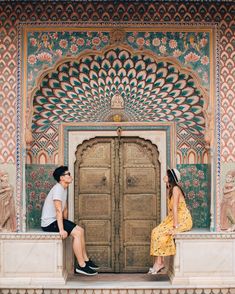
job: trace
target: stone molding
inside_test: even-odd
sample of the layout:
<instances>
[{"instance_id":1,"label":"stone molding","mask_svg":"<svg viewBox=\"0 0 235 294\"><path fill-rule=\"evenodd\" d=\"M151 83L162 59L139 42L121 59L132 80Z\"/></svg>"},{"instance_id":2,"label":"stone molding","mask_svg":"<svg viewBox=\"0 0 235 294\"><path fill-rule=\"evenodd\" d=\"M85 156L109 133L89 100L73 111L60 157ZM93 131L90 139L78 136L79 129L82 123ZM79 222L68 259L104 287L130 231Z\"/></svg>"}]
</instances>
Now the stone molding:
<instances>
[{"instance_id":1,"label":"stone molding","mask_svg":"<svg viewBox=\"0 0 235 294\"><path fill-rule=\"evenodd\" d=\"M29 233L0 233L0 241L3 240L61 240L59 233L45 233L31 232Z\"/></svg>"},{"instance_id":2,"label":"stone molding","mask_svg":"<svg viewBox=\"0 0 235 294\"><path fill-rule=\"evenodd\" d=\"M183 233L179 233L175 235L175 239L180 240L186 239L189 240L198 239L196 240L203 239L235 239L235 233L230 232L224 233L217 232L219 233L213 232L205 232L207 233L199 232L185 232Z\"/></svg>"}]
</instances>

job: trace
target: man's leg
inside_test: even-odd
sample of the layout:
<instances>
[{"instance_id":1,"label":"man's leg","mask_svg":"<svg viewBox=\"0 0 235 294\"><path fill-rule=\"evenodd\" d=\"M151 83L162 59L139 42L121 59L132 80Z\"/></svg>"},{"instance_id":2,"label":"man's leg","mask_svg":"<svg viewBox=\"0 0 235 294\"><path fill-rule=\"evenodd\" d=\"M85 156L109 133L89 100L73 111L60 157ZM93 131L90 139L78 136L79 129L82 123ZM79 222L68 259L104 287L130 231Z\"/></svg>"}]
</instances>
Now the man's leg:
<instances>
[{"instance_id":1,"label":"man's leg","mask_svg":"<svg viewBox=\"0 0 235 294\"><path fill-rule=\"evenodd\" d=\"M79 265L82 267L86 266L85 265L85 261L89 260L85 249L84 230L84 229L78 226L77 226L71 231L71 235L73 238L73 250L76 257Z\"/></svg>"}]
</instances>

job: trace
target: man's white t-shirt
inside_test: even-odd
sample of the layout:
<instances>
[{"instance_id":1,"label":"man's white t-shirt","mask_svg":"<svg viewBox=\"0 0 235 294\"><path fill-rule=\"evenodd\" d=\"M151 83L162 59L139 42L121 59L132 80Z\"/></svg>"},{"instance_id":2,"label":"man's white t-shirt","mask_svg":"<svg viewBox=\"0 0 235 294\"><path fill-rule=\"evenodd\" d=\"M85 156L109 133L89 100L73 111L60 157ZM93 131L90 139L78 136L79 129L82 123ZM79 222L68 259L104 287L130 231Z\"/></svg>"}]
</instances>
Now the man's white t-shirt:
<instances>
[{"instance_id":1,"label":"man's white t-shirt","mask_svg":"<svg viewBox=\"0 0 235 294\"><path fill-rule=\"evenodd\" d=\"M67 198L67 188L65 189L60 183L56 183L52 188L46 198L43 206L41 220L41 227L46 227L48 226L55 221L56 221L56 212L54 202L54 200L60 200L62 203L62 211L63 211L66 204Z\"/></svg>"}]
</instances>

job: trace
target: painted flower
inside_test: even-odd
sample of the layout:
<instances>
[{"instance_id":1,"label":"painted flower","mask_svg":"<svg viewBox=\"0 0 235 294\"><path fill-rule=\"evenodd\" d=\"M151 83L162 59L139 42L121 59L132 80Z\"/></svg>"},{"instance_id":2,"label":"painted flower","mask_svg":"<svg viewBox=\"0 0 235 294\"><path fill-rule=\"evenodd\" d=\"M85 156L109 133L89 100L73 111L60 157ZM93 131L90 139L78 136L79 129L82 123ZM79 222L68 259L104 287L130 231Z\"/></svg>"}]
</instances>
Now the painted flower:
<instances>
[{"instance_id":1,"label":"painted flower","mask_svg":"<svg viewBox=\"0 0 235 294\"><path fill-rule=\"evenodd\" d=\"M30 38L30 43L32 46L36 46L37 44L37 40L34 38Z\"/></svg>"},{"instance_id":2,"label":"painted flower","mask_svg":"<svg viewBox=\"0 0 235 294\"><path fill-rule=\"evenodd\" d=\"M77 45L73 44L72 46L71 44L70 50L72 53L76 53L78 49Z\"/></svg>"},{"instance_id":3,"label":"painted flower","mask_svg":"<svg viewBox=\"0 0 235 294\"><path fill-rule=\"evenodd\" d=\"M87 40L86 43L87 46L90 46L91 45L91 41L89 40Z\"/></svg>"},{"instance_id":4,"label":"painted flower","mask_svg":"<svg viewBox=\"0 0 235 294\"><path fill-rule=\"evenodd\" d=\"M58 49L55 51L56 55L60 56L58 57L62 56L62 50L61 49Z\"/></svg>"},{"instance_id":5,"label":"painted flower","mask_svg":"<svg viewBox=\"0 0 235 294\"><path fill-rule=\"evenodd\" d=\"M193 182L194 187L198 187L199 185L199 181L196 179L194 179Z\"/></svg>"},{"instance_id":6,"label":"painted flower","mask_svg":"<svg viewBox=\"0 0 235 294\"><path fill-rule=\"evenodd\" d=\"M191 52L184 57L186 62L197 62L200 58L200 56L192 52Z\"/></svg>"},{"instance_id":7,"label":"painted flower","mask_svg":"<svg viewBox=\"0 0 235 294\"><path fill-rule=\"evenodd\" d=\"M27 188L30 189L33 187L32 184L33 183L27 183Z\"/></svg>"},{"instance_id":8,"label":"painted flower","mask_svg":"<svg viewBox=\"0 0 235 294\"><path fill-rule=\"evenodd\" d=\"M59 45L60 47L65 49L65 47L66 49L68 45L68 41L65 39L63 39L59 41Z\"/></svg>"},{"instance_id":9,"label":"painted flower","mask_svg":"<svg viewBox=\"0 0 235 294\"><path fill-rule=\"evenodd\" d=\"M169 46L172 50L173 49L177 47L177 41L173 39L172 38L169 42Z\"/></svg>"},{"instance_id":10,"label":"painted flower","mask_svg":"<svg viewBox=\"0 0 235 294\"><path fill-rule=\"evenodd\" d=\"M189 199L193 199L195 196L195 192L193 191L189 191L188 196Z\"/></svg>"},{"instance_id":11,"label":"painted flower","mask_svg":"<svg viewBox=\"0 0 235 294\"><path fill-rule=\"evenodd\" d=\"M209 58L207 56L203 56L201 59L201 63L204 65L207 65L209 62Z\"/></svg>"},{"instance_id":12,"label":"painted flower","mask_svg":"<svg viewBox=\"0 0 235 294\"><path fill-rule=\"evenodd\" d=\"M35 185L38 189L41 185L41 182L40 181L37 181L36 180Z\"/></svg>"},{"instance_id":13,"label":"painted flower","mask_svg":"<svg viewBox=\"0 0 235 294\"><path fill-rule=\"evenodd\" d=\"M74 36L71 37L71 42L75 43L76 41L76 37Z\"/></svg>"},{"instance_id":14,"label":"painted flower","mask_svg":"<svg viewBox=\"0 0 235 294\"><path fill-rule=\"evenodd\" d=\"M132 43L133 43L135 39L134 38L133 36L129 36L128 39L129 42Z\"/></svg>"},{"instance_id":15,"label":"painted flower","mask_svg":"<svg viewBox=\"0 0 235 294\"><path fill-rule=\"evenodd\" d=\"M37 59L42 62L47 62L51 63L52 61L52 55L49 53L43 52L37 55Z\"/></svg>"},{"instance_id":16,"label":"painted flower","mask_svg":"<svg viewBox=\"0 0 235 294\"><path fill-rule=\"evenodd\" d=\"M52 38L57 40L58 38L58 33L57 32L52 34Z\"/></svg>"},{"instance_id":17,"label":"painted flower","mask_svg":"<svg viewBox=\"0 0 235 294\"><path fill-rule=\"evenodd\" d=\"M184 168L180 170L180 172L182 176L186 176L187 172L185 168Z\"/></svg>"},{"instance_id":18,"label":"painted flower","mask_svg":"<svg viewBox=\"0 0 235 294\"><path fill-rule=\"evenodd\" d=\"M146 32L144 36L146 38L150 36L150 33L148 32Z\"/></svg>"},{"instance_id":19,"label":"painted flower","mask_svg":"<svg viewBox=\"0 0 235 294\"><path fill-rule=\"evenodd\" d=\"M135 36L135 38L138 34L138 32L136 30L134 33L133 31L133 36Z\"/></svg>"},{"instance_id":20,"label":"painted flower","mask_svg":"<svg viewBox=\"0 0 235 294\"><path fill-rule=\"evenodd\" d=\"M32 65L36 63L37 61L37 57L36 56L32 54L32 56L31 54L28 58L28 63Z\"/></svg>"},{"instance_id":21,"label":"painted flower","mask_svg":"<svg viewBox=\"0 0 235 294\"><path fill-rule=\"evenodd\" d=\"M39 171L39 174L43 175L45 173L45 169L42 167L40 167L38 171Z\"/></svg>"},{"instance_id":22,"label":"painted flower","mask_svg":"<svg viewBox=\"0 0 235 294\"><path fill-rule=\"evenodd\" d=\"M165 37L164 36L161 40L162 44L164 44L164 46L167 42L167 38Z\"/></svg>"},{"instance_id":23,"label":"painted flower","mask_svg":"<svg viewBox=\"0 0 235 294\"><path fill-rule=\"evenodd\" d=\"M37 202L35 206L36 210L41 210L41 205L38 203Z\"/></svg>"},{"instance_id":24,"label":"painted flower","mask_svg":"<svg viewBox=\"0 0 235 294\"><path fill-rule=\"evenodd\" d=\"M95 46L99 46L101 41L99 37L94 37L92 40L92 44Z\"/></svg>"},{"instance_id":25,"label":"painted flower","mask_svg":"<svg viewBox=\"0 0 235 294\"><path fill-rule=\"evenodd\" d=\"M145 39L143 38L137 38L136 42L138 46L143 46L145 43Z\"/></svg>"},{"instance_id":26,"label":"painted flower","mask_svg":"<svg viewBox=\"0 0 235 294\"><path fill-rule=\"evenodd\" d=\"M160 44L160 39L158 38L154 38L152 42L153 46L159 46Z\"/></svg>"},{"instance_id":27,"label":"painted flower","mask_svg":"<svg viewBox=\"0 0 235 294\"><path fill-rule=\"evenodd\" d=\"M204 179L204 172L201 170L198 171L198 176L200 179Z\"/></svg>"},{"instance_id":28,"label":"painted flower","mask_svg":"<svg viewBox=\"0 0 235 294\"><path fill-rule=\"evenodd\" d=\"M208 42L206 38L202 38L200 41L200 45L203 47L205 47L207 43Z\"/></svg>"},{"instance_id":29,"label":"painted flower","mask_svg":"<svg viewBox=\"0 0 235 294\"><path fill-rule=\"evenodd\" d=\"M109 42L108 41L108 37L106 36L102 36L102 41L105 43Z\"/></svg>"},{"instance_id":30,"label":"painted flower","mask_svg":"<svg viewBox=\"0 0 235 294\"><path fill-rule=\"evenodd\" d=\"M193 202L193 207L195 208L199 207L199 203L197 202Z\"/></svg>"},{"instance_id":31,"label":"painted flower","mask_svg":"<svg viewBox=\"0 0 235 294\"><path fill-rule=\"evenodd\" d=\"M41 192L40 195L40 200L45 200L46 196L47 196L45 192Z\"/></svg>"},{"instance_id":32,"label":"painted flower","mask_svg":"<svg viewBox=\"0 0 235 294\"><path fill-rule=\"evenodd\" d=\"M78 38L76 43L77 43L78 46L83 46L85 42L83 38Z\"/></svg>"},{"instance_id":33,"label":"painted flower","mask_svg":"<svg viewBox=\"0 0 235 294\"><path fill-rule=\"evenodd\" d=\"M44 184L44 188L47 189L51 188L50 187L50 184L47 180Z\"/></svg>"},{"instance_id":34,"label":"painted flower","mask_svg":"<svg viewBox=\"0 0 235 294\"><path fill-rule=\"evenodd\" d=\"M204 198L205 194L206 193L202 190L201 189L198 193L198 195L200 198Z\"/></svg>"},{"instance_id":35,"label":"painted flower","mask_svg":"<svg viewBox=\"0 0 235 294\"><path fill-rule=\"evenodd\" d=\"M189 171L194 175L196 174L197 170L198 169L194 166L193 165L190 169L189 167Z\"/></svg>"},{"instance_id":36,"label":"painted flower","mask_svg":"<svg viewBox=\"0 0 235 294\"><path fill-rule=\"evenodd\" d=\"M146 46L150 46L150 40L146 40L145 42Z\"/></svg>"},{"instance_id":37,"label":"painted flower","mask_svg":"<svg viewBox=\"0 0 235 294\"><path fill-rule=\"evenodd\" d=\"M30 199L35 199L36 194L35 191L31 191L33 192L30 192Z\"/></svg>"},{"instance_id":38,"label":"painted flower","mask_svg":"<svg viewBox=\"0 0 235 294\"><path fill-rule=\"evenodd\" d=\"M191 184L189 180L186 180L184 184L187 189Z\"/></svg>"},{"instance_id":39,"label":"painted flower","mask_svg":"<svg viewBox=\"0 0 235 294\"><path fill-rule=\"evenodd\" d=\"M159 47L159 51L163 54L166 53L166 46L162 45Z\"/></svg>"},{"instance_id":40,"label":"painted flower","mask_svg":"<svg viewBox=\"0 0 235 294\"><path fill-rule=\"evenodd\" d=\"M173 53L174 58L175 57L180 57L178 56L182 55L182 51L181 51L177 49L178 50L174 50Z\"/></svg>"},{"instance_id":41,"label":"painted flower","mask_svg":"<svg viewBox=\"0 0 235 294\"><path fill-rule=\"evenodd\" d=\"M35 173L34 171L30 173L31 178L34 179L36 178L36 171Z\"/></svg>"}]
</instances>

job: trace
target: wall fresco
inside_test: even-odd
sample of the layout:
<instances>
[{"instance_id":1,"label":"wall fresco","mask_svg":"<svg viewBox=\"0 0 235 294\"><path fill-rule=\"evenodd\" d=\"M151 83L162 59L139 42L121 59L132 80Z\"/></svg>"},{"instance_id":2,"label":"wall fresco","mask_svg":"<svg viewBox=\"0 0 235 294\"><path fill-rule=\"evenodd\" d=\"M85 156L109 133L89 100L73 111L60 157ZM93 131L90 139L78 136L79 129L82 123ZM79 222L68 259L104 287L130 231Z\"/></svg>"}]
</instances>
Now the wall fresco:
<instances>
[{"instance_id":1,"label":"wall fresco","mask_svg":"<svg viewBox=\"0 0 235 294\"><path fill-rule=\"evenodd\" d=\"M176 165L181 174L181 185L185 193L186 202L192 215L193 221L193 228L209 228L210 224L210 200L208 196L209 194L209 184L208 165L198 164L195 165L191 164L185 164L181 165Z\"/></svg>"},{"instance_id":2,"label":"wall fresco","mask_svg":"<svg viewBox=\"0 0 235 294\"><path fill-rule=\"evenodd\" d=\"M17 171L14 175L17 179L16 191L17 217L18 228L21 228L22 211L20 207L22 202L22 151L22 140L21 135L23 131L22 120L22 97L19 93L22 80L17 84L17 63L21 62L19 51L21 44L21 23L36 23L56 22L65 26L64 22L68 21L73 22L108 22L113 23L124 22L128 25L132 23L169 23L176 22L180 25L184 22L205 25L218 23L218 34L217 44L220 49L218 58L215 62L220 68L216 78L217 90L217 107L216 111L217 123L217 158L218 164L216 193L219 198L221 174L220 163L235 163L235 157L234 149L235 143L235 123L233 118L234 108L234 89L235 79L233 73L235 62L233 58L234 50L233 42L234 8L231 2L187 2L183 3L177 2L145 2L137 5L133 3L120 1L109 3L99 3L99 8L94 3L76 2L68 4L59 1L46 3L34 2L16 2L2 1L0 7L0 67L1 71L0 80L0 130L1 134L0 141L0 162L7 164L16 164ZM55 162L55 158L51 158L49 162ZM218 211L220 204L217 200ZM188 162L186 157L184 163Z\"/></svg>"},{"instance_id":3,"label":"wall fresco","mask_svg":"<svg viewBox=\"0 0 235 294\"><path fill-rule=\"evenodd\" d=\"M136 32L126 32L124 42L131 46L134 50L141 50L145 49L150 50L158 56L167 56L173 57L183 65L191 67L198 75L201 79L201 83L209 89L209 66L210 60L209 51L210 37L208 32L151 32L147 31L143 32ZM110 44L110 33L101 31L76 32L72 31L55 31L46 32L29 32L27 35L27 47L28 87L29 91L35 84L35 79L40 71L44 68L51 66L62 57L77 56L85 50L100 50Z\"/></svg>"},{"instance_id":4,"label":"wall fresco","mask_svg":"<svg viewBox=\"0 0 235 294\"><path fill-rule=\"evenodd\" d=\"M57 166L53 165L41 165L34 164L30 165L26 165L25 173L26 177L26 210L27 228L28 230L35 229L40 229L40 224L41 212L42 206L47 195L50 190L56 182L53 177L53 172Z\"/></svg>"}]
</instances>

